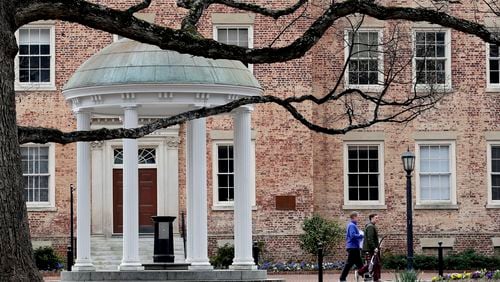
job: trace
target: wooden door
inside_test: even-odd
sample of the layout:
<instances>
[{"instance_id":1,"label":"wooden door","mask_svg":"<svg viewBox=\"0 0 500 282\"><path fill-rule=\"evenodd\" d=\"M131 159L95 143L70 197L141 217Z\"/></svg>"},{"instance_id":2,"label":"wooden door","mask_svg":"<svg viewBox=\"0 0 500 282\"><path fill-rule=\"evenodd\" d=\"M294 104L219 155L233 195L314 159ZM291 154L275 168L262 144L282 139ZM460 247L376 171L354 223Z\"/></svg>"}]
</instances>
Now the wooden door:
<instances>
[{"instance_id":1,"label":"wooden door","mask_svg":"<svg viewBox=\"0 0 500 282\"><path fill-rule=\"evenodd\" d=\"M139 233L154 233L154 226L151 220L151 216L157 215L157 168L144 168L139 170ZM113 169L113 233L123 233L123 169Z\"/></svg>"}]
</instances>

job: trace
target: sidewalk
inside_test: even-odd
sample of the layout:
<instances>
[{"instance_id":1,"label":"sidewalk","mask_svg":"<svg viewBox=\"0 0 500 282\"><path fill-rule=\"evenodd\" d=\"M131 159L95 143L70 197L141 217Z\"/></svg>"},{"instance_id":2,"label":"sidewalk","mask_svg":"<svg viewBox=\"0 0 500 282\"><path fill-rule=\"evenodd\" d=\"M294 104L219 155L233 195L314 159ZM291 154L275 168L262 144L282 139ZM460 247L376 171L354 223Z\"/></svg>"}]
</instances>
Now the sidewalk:
<instances>
[{"instance_id":1,"label":"sidewalk","mask_svg":"<svg viewBox=\"0 0 500 282\"><path fill-rule=\"evenodd\" d=\"M317 282L318 278L317 274L277 274L269 273L267 278L284 278L288 282ZM340 274L332 274L328 273L323 275L324 282L335 282L339 281ZM432 277L437 276L437 272L421 272L419 278L420 276L421 281L431 281ZM391 272L383 272L382 275L382 281L395 281L395 274ZM352 271L349 275L347 280L351 282L355 282L354 271ZM358 282L362 282L361 278Z\"/></svg>"}]
</instances>

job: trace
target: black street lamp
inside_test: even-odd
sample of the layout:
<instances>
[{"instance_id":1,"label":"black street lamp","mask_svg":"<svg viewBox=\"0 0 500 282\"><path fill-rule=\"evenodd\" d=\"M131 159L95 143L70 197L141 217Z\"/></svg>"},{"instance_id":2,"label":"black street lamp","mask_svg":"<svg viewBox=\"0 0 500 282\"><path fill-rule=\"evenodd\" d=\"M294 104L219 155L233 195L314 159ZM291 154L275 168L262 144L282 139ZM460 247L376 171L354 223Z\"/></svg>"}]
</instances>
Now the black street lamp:
<instances>
[{"instance_id":1,"label":"black street lamp","mask_svg":"<svg viewBox=\"0 0 500 282\"><path fill-rule=\"evenodd\" d=\"M413 256L414 252L413 247L413 233L412 210L412 200L411 179L411 175L414 169L415 163L415 155L408 150L408 151L402 154L403 167L406 172L406 181L407 203L407 270L413 270Z\"/></svg>"}]
</instances>

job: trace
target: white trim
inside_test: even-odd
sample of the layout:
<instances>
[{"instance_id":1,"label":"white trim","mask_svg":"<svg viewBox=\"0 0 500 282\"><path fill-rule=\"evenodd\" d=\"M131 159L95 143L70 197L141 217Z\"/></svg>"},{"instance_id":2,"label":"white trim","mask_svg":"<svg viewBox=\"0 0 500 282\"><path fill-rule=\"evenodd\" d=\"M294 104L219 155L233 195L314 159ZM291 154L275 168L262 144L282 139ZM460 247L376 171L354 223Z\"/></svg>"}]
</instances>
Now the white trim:
<instances>
[{"instance_id":1,"label":"white trim","mask_svg":"<svg viewBox=\"0 0 500 282\"><path fill-rule=\"evenodd\" d=\"M172 93L176 94L181 93L194 94L198 93L221 94L226 94L248 96L254 96L261 95L263 92L262 88L243 86L212 84L128 84L124 85L116 85L98 86L64 89L63 94L67 99L98 95L133 93Z\"/></svg>"},{"instance_id":2,"label":"white trim","mask_svg":"<svg viewBox=\"0 0 500 282\"><path fill-rule=\"evenodd\" d=\"M362 27L355 31L358 32L378 32L378 47L377 45L378 53L378 85L370 84L366 85L356 84L349 84L349 66L347 66L345 71L344 78L346 88L354 88L362 90L368 92L378 92L383 90L384 78L384 55L382 46L383 38L383 28L376 28ZM346 65L349 55L350 51L349 40L349 32L355 32L351 29L346 29L344 32L344 62Z\"/></svg>"},{"instance_id":3,"label":"white trim","mask_svg":"<svg viewBox=\"0 0 500 282\"><path fill-rule=\"evenodd\" d=\"M55 37L55 24L50 22L44 23L40 22L35 24L29 24L21 27L20 29L25 28L31 28L50 29L50 57L51 55L50 64L50 83L23 83L19 82L19 59L18 54L16 54L15 61L15 91L52 91L56 90L55 81L55 70L56 66L55 61L56 50ZM15 33L16 38L19 46L19 28Z\"/></svg>"},{"instance_id":4,"label":"white trim","mask_svg":"<svg viewBox=\"0 0 500 282\"><path fill-rule=\"evenodd\" d=\"M500 92L500 82L496 84L494 84L490 83L490 44L488 43L486 43L486 78L487 76L486 85L486 92ZM500 58L500 54L499 53L499 58ZM499 65L500 63L500 59L499 60Z\"/></svg>"},{"instance_id":5,"label":"white trim","mask_svg":"<svg viewBox=\"0 0 500 282\"><path fill-rule=\"evenodd\" d=\"M456 176L457 178L456 167L456 140L419 140L415 142L415 169L416 203L416 210L419 206L428 209L432 209L432 206L436 206L436 209L441 209L445 206L453 207L457 205ZM427 145L438 145L449 146L449 155L450 179L450 200L421 200L420 195L420 146L425 146Z\"/></svg>"},{"instance_id":6,"label":"white trim","mask_svg":"<svg viewBox=\"0 0 500 282\"><path fill-rule=\"evenodd\" d=\"M500 141L490 141L492 142L487 142L487 187L488 201L488 205L489 207L493 207L498 206L500 209L500 200L493 200L492 197L492 181L491 177L492 173L492 152L491 148L494 146L500 146Z\"/></svg>"},{"instance_id":7,"label":"white trim","mask_svg":"<svg viewBox=\"0 0 500 282\"><path fill-rule=\"evenodd\" d=\"M248 48L250 49L254 48L254 30L253 25L249 24L228 24L216 23L218 24L213 24L213 30L212 28L213 33L212 36L215 41L218 41L218 28L223 28L227 29L232 28L241 28L239 29L247 28L248 30ZM253 64L248 64L248 68L253 75Z\"/></svg>"},{"instance_id":8,"label":"white trim","mask_svg":"<svg viewBox=\"0 0 500 282\"><path fill-rule=\"evenodd\" d=\"M343 164L344 168L343 172L344 186L344 204L343 209L350 209L354 207L363 207L361 206L372 207L378 209L382 209L386 208L385 203L385 197L384 162L384 141L344 141ZM348 191L349 187L348 178L348 147L351 145L358 146L362 145L369 146L378 146L378 156L379 176L378 180L379 190L379 201L350 201Z\"/></svg>"},{"instance_id":9,"label":"white trim","mask_svg":"<svg viewBox=\"0 0 500 282\"><path fill-rule=\"evenodd\" d=\"M56 208L55 203L55 165L56 161L55 156L55 143L40 144L28 143L20 146L23 147L48 147L49 151L48 152L48 172L49 176L48 191L48 202L27 202L26 200L26 205L28 209L34 211L34 210L41 211L52 211Z\"/></svg>"},{"instance_id":10,"label":"white trim","mask_svg":"<svg viewBox=\"0 0 500 282\"><path fill-rule=\"evenodd\" d=\"M229 202L224 201L222 202L218 201L218 181L217 177L218 171L218 145L229 145L234 146L233 139L230 140L212 140L212 183L213 199L212 210L233 210L234 202ZM256 173L255 166L255 142L256 141L252 140L252 162L250 166L253 169L251 170L252 178L251 189L252 193L251 198L252 202L252 206L255 207L256 203L256 192L255 177Z\"/></svg>"},{"instance_id":11,"label":"white trim","mask_svg":"<svg viewBox=\"0 0 500 282\"><path fill-rule=\"evenodd\" d=\"M448 28L424 27L413 27L412 30L412 91L431 91L445 92L452 91L452 77L451 62L452 58L451 53L451 30ZM446 57L445 66L445 84L435 84L431 85L427 84L416 84L416 32L445 32L445 59Z\"/></svg>"}]
</instances>

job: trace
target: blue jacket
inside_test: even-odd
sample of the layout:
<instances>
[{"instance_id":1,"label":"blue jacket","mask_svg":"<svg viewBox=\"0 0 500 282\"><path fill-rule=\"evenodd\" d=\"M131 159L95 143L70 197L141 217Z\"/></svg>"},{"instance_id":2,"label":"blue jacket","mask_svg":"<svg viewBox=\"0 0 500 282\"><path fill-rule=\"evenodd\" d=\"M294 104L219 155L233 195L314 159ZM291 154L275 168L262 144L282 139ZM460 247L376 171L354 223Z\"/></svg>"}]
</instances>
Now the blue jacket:
<instances>
[{"instance_id":1,"label":"blue jacket","mask_svg":"<svg viewBox=\"0 0 500 282\"><path fill-rule=\"evenodd\" d=\"M364 236L360 233L356 222L350 221L347 226L346 239L346 248L349 249L359 249L361 248L360 243Z\"/></svg>"}]
</instances>

